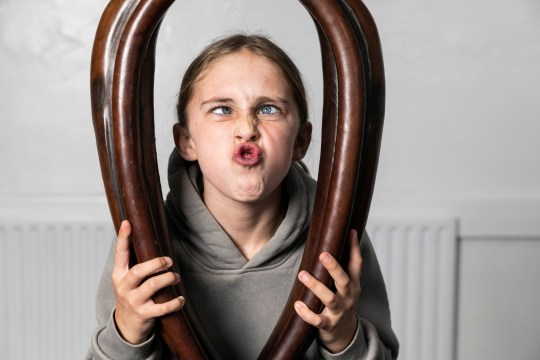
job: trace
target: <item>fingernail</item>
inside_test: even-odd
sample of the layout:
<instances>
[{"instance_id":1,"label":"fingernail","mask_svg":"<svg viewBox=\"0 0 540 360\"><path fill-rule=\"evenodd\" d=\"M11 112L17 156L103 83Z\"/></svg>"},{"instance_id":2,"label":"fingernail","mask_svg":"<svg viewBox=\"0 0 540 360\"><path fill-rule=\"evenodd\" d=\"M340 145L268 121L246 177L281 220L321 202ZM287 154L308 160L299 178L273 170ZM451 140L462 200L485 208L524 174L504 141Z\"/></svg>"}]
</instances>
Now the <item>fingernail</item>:
<instances>
[{"instance_id":1,"label":"fingernail","mask_svg":"<svg viewBox=\"0 0 540 360\"><path fill-rule=\"evenodd\" d=\"M295 302L294 306L297 310L301 310L303 306L302 307L302 303L301 303L297 301L298 302Z\"/></svg>"},{"instance_id":2,"label":"fingernail","mask_svg":"<svg viewBox=\"0 0 540 360\"><path fill-rule=\"evenodd\" d=\"M303 271L302 270L299 274L299 279L303 282L307 282L309 280L309 276L307 272Z\"/></svg>"},{"instance_id":3,"label":"fingernail","mask_svg":"<svg viewBox=\"0 0 540 360\"><path fill-rule=\"evenodd\" d=\"M323 264L327 264L329 263L331 258L330 257L328 253L325 253L321 254L321 255L320 259Z\"/></svg>"},{"instance_id":4,"label":"fingernail","mask_svg":"<svg viewBox=\"0 0 540 360\"><path fill-rule=\"evenodd\" d=\"M172 266L172 259L168 257L164 257L164 258L166 265L170 266L171 264Z\"/></svg>"}]
</instances>

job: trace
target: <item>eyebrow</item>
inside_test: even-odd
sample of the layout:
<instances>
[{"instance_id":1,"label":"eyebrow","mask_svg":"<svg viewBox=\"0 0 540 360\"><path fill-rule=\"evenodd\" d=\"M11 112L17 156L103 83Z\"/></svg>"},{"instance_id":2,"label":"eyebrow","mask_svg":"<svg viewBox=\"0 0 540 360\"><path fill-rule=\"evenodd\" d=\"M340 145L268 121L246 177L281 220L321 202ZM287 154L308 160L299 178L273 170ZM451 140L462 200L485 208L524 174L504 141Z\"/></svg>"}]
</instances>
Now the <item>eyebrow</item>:
<instances>
[{"instance_id":1,"label":"eyebrow","mask_svg":"<svg viewBox=\"0 0 540 360\"><path fill-rule=\"evenodd\" d=\"M208 105L218 103L230 103L234 101L230 98L225 98L217 97L215 98L211 98L202 102L200 105L200 109L201 108Z\"/></svg>"},{"instance_id":2,"label":"eyebrow","mask_svg":"<svg viewBox=\"0 0 540 360\"><path fill-rule=\"evenodd\" d=\"M270 102L279 104L283 106L288 106L290 103L287 99L279 97L273 98L264 96L262 97L257 98L257 103L263 103Z\"/></svg>"},{"instance_id":3,"label":"eyebrow","mask_svg":"<svg viewBox=\"0 0 540 360\"><path fill-rule=\"evenodd\" d=\"M274 98L266 96L261 96L256 99L254 103L261 104L269 102L272 103L276 103L282 106L289 106L290 102L287 99L279 97ZM232 98L221 97L215 97L204 101L200 103L200 108L213 104L219 103L226 104L235 102Z\"/></svg>"}]
</instances>

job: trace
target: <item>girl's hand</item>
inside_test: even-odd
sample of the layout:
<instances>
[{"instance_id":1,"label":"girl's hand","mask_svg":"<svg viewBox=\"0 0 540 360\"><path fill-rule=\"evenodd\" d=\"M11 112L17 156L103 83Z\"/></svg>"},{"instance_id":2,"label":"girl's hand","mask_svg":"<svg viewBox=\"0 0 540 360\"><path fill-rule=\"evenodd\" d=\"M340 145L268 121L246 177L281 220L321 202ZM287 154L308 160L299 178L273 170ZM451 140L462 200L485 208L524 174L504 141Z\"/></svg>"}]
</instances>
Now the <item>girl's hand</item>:
<instances>
[{"instance_id":1,"label":"girl's hand","mask_svg":"<svg viewBox=\"0 0 540 360\"><path fill-rule=\"evenodd\" d=\"M318 328L318 338L322 345L332 353L342 352L351 342L357 330L357 321L356 310L361 290L360 283L362 260L357 232L353 230L349 233L350 249L350 260L348 266L348 273L344 271L337 260L328 253L322 253L318 258L328 271L335 282L336 289L335 293L306 271L301 271L298 276L299 280L317 296L325 306L321 314L316 314L301 301L295 302L295 309L298 315L306 322Z\"/></svg>"},{"instance_id":2,"label":"girl's hand","mask_svg":"<svg viewBox=\"0 0 540 360\"><path fill-rule=\"evenodd\" d=\"M112 276L112 283L114 288L116 300L115 322L118 330L123 338L129 343L136 344L144 342L151 336L156 318L181 309L184 304L184 298L180 297L161 304L155 304L151 297L159 290L165 287L179 283L179 275L169 271L145 280L149 276L168 269L172 264L172 260L167 257L156 258L129 268L129 262L130 254L129 247L131 227L128 221L123 221L118 234L115 256L115 261Z\"/></svg>"}]
</instances>

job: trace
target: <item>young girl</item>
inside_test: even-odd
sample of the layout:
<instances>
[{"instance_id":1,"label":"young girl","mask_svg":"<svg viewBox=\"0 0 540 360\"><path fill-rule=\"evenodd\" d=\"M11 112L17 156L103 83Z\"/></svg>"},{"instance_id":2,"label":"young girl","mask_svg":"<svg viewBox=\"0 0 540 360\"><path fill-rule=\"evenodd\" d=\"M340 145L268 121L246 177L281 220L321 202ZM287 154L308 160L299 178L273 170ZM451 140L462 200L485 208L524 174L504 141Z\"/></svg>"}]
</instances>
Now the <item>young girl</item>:
<instances>
[{"instance_id":1,"label":"young girl","mask_svg":"<svg viewBox=\"0 0 540 360\"><path fill-rule=\"evenodd\" d=\"M335 281L336 291L332 291L305 271L298 272L305 242L315 195L316 183L298 162L306 154L311 138L306 96L299 71L286 54L272 42L261 36L233 35L220 40L207 47L188 68L181 86L177 108L179 122L173 127L176 149L169 160L169 192L166 205L176 258L157 258L129 268L129 246L130 224L124 220L119 232L115 252L111 252L97 295L98 328L94 334L89 359L164 359L169 357L159 336L154 333L155 318L181 309L186 301L191 301L212 345L212 355L219 359L250 360L256 359L278 319L296 277L320 299L326 307L319 315L300 302L295 303L295 310L302 319L317 328L317 338L305 355L304 359L391 359L397 357L398 343L392 330L385 286L373 249L365 233L359 246L357 233L350 233L351 259L346 270L328 253L320 254L319 259ZM157 305L150 299L156 290L183 281L189 298L182 297ZM182 277L168 270L174 260L178 262ZM147 277L160 271L164 273L144 281Z\"/></svg>"}]
</instances>

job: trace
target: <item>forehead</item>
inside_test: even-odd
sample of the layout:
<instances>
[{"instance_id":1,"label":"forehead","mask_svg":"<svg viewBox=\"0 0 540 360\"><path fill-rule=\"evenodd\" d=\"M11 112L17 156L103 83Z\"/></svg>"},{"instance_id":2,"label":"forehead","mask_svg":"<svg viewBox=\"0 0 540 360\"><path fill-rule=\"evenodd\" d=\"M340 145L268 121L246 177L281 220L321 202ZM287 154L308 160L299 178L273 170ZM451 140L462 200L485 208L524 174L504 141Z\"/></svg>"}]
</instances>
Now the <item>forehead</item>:
<instances>
[{"instance_id":1,"label":"forehead","mask_svg":"<svg viewBox=\"0 0 540 360\"><path fill-rule=\"evenodd\" d=\"M280 84L285 87L290 88L290 84L281 67L268 57L243 49L239 51L219 56L210 63L199 75L197 82L203 82L211 78L212 81L221 80L239 80L250 79L254 81L258 79L262 79L270 84L276 85Z\"/></svg>"}]
</instances>

